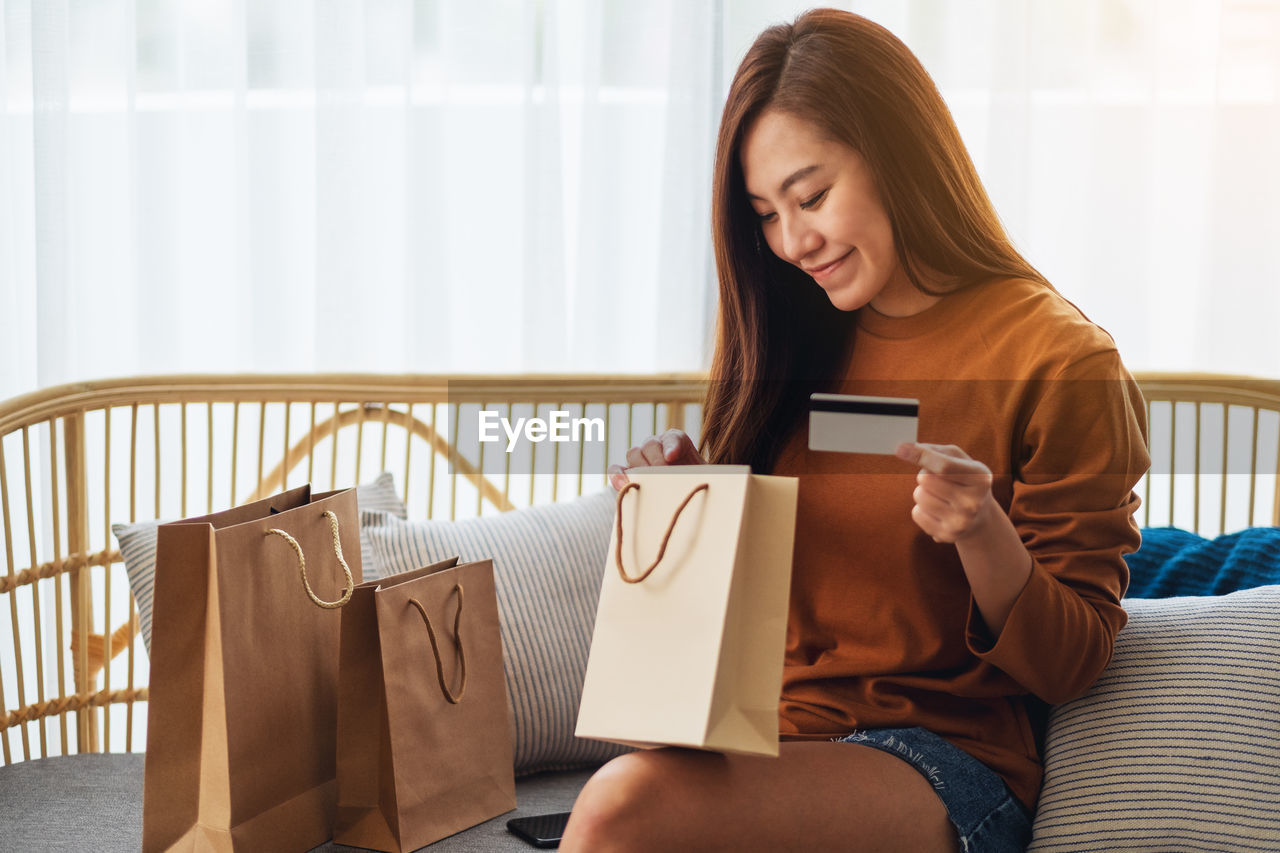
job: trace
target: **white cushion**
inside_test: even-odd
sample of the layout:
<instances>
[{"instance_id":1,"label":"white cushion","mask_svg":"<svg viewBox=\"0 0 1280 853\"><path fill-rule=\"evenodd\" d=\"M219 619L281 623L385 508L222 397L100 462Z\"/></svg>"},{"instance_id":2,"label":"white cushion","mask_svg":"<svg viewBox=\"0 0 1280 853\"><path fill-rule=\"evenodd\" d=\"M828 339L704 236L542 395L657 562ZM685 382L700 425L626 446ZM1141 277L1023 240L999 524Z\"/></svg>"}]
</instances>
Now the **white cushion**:
<instances>
[{"instance_id":1,"label":"white cushion","mask_svg":"<svg viewBox=\"0 0 1280 853\"><path fill-rule=\"evenodd\" d=\"M153 603L157 532L160 521L147 521L131 524L113 524L112 530L119 543L128 578L138 611L140 628L146 648L149 653ZM406 508L395 488L393 476L390 472L384 472L371 482L357 487L357 504L360 510L375 510L387 512L399 518L407 517ZM365 579L380 576L373 554L361 536L362 573Z\"/></svg>"},{"instance_id":2,"label":"white cushion","mask_svg":"<svg viewBox=\"0 0 1280 853\"><path fill-rule=\"evenodd\" d=\"M567 502L528 508L497 515L458 521L405 522L384 513L363 513L362 529L384 571L393 574L415 569L455 555L466 561L493 558L508 691L514 717L515 769L517 774L595 765L628 750L618 745L575 738L574 731L614 511L615 493L606 491Z\"/></svg>"},{"instance_id":3,"label":"white cushion","mask_svg":"<svg viewBox=\"0 0 1280 853\"><path fill-rule=\"evenodd\" d=\"M1052 710L1046 737L1045 776L1029 851L1128 850L1280 850L1280 586L1264 586L1223 596L1125 600L1129 623L1118 635L1112 662L1087 695Z\"/></svg>"}]
</instances>

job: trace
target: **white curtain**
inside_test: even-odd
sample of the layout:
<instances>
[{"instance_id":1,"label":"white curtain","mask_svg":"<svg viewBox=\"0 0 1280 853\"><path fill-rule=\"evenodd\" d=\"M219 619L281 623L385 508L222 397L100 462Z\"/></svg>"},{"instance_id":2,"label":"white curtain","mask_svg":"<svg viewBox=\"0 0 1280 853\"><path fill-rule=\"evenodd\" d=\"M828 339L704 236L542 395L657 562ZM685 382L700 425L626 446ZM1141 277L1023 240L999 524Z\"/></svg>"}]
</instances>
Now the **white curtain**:
<instances>
[{"instance_id":1,"label":"white curtain","mask_svg":"<svg viewBox=\"0 0 1280 853\"><path fill-rule=\"evenodd\" d=\"M0 0L0 397L55 383L108 375L185 371L645 371L696 368L703 362L710 321L709 178L716 115L713 4L670 0L640 4L566 0Z\"/></svg>"},{"instance_id":2,"label":"white curtain","mask_svg":"<svg viewBox=\"0 0 1280 853\"><path fill-rule=\"evenodd\" d=\"M784 0L16 0L0 0L0 398L56 383L111 375L190 371L653 371L705 368L715 305L707 213L714 134L728 79L756 32L813 4ZM1280 374L1280 157L1280 2L1273 0L880 0L840 4L888 25L917 52L944 92L1003 218L1025 254L1072 300L1113 334L1131 367Z\"/></svg>"}]
</instances>

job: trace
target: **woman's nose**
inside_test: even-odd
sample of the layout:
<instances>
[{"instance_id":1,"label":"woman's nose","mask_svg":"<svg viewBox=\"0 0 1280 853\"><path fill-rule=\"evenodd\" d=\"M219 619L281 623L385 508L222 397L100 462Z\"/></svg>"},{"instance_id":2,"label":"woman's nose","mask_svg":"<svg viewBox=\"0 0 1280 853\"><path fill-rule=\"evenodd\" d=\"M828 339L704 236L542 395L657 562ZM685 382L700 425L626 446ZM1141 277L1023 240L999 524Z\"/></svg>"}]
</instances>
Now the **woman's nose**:
<instances>
[{"instance_id":1,"label":"woman's nose","mask_svg":"<svg viewBox=\"0 0 1280 853\"><path fill-rule=\"evenodd\" d=\"M782 246L785 259L794 265L801 265L802 261L820 247L822 242L820 233L806 222L804 217L790 217L782 223Z\"/></svg>"}]
</instances>

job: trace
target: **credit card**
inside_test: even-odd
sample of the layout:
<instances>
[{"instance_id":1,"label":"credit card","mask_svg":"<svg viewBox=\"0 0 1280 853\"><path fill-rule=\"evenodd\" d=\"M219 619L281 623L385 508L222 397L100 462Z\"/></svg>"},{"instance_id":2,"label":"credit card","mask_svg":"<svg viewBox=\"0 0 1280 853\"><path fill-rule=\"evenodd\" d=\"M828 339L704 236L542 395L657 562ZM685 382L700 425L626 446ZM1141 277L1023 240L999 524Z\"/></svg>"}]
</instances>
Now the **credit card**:
<instances>
[{"instance_id":1,"label":"credit card","mask_svg":"<svg viewBox=\"0 0 1280 853\"><path fill-rule=\"evenodd\" d=\"M894 454L899 443L917 441L919 403L917 399L816 393L809 398L809 450L853 453Z\"/></svg>"}]
</instances>

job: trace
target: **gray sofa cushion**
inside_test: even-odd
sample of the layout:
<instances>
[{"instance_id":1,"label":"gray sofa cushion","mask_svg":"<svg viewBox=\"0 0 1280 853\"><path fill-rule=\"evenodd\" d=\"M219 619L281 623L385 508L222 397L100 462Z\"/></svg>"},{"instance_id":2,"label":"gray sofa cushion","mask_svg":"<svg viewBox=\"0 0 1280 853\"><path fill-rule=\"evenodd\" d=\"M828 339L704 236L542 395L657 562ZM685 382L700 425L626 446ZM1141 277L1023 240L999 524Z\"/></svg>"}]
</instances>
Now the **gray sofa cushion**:
<instances>
[{"instance_id":1,"label":"gray sofa cushion","mask_svg":"<svg viewBox=\"0 0 1280 853\"><path fill-rule=\"evenodd\" d=\"M34 760L0 767L0 849L20 851L135 853L141 846L144 755L140 754L86 754ZM492 851L532 851L532 847L506 831L506 821L513 817L569 810L592 770L530 775L517 781L517 809L464 832L439 841L427 848L433 853L488 853ZM330 842L315 849L319 851L350 851L358 849Z\"/></svg>"}]
</instances>

